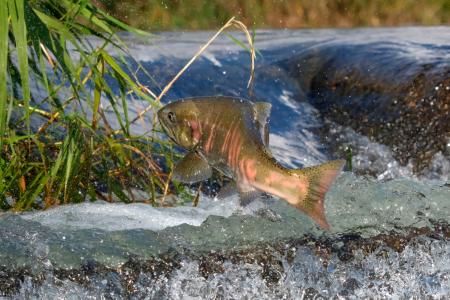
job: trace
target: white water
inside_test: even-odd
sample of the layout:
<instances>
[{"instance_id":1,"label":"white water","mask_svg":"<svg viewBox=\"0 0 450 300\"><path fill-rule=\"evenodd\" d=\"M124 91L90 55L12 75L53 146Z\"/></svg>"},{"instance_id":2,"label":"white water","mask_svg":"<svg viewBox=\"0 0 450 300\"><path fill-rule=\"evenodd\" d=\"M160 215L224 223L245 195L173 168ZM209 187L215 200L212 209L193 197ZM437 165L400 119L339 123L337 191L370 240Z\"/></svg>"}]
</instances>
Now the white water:
<instances>
[{"instance_id":1,"label":"white water","mask_svg":"<svg viewBox=\"0 0 450 300\"><path fill-rule=\"evenodd\" d=\"M145 273L140 273L134 290L130 296L134 299L294 299L321 299L335 297L342 299L381 298L421 298L444 299L450 296L450 245L446 242L430 240L414 240L400 254L385 247L379 247L369 255L364 255L361 251L357 251L354 259L348 262L342 262L335 254L329 258L326 265L309 247L299 247L292 263L288 263L284 257L279 258L286 269L278 283L269 285L262 276L263 266L250 263L240 263L236 264L226 261L223 265L223 272L204 277L199 272L199 264L195 261L184 261L180 269L172 272L169 277L162 276L155 279ZM97 299L107 297L123 299L124 287L116 276L111 275L104 278L92 277L89 284L82 286L69 280L59 281L49 276L42 286L35 288L29 280L25 281L19 293L13 298L20 299L26 298L33 299Z\"/></svg>"},{"instance_id":2,"label":"white water","mask_svg":"<svg viewBox=\"0 0 450 300\"><path fill-rule=\"evenodd\" d=\"M239 209L238 200L236 197L227 201L220 201L216 199L201 197L199 207L184 206L165 208L155 208L148 204L138 204L110 203L99 201L92 203L87 202L82 204L72 205L67 205L42 211L22 214L21 217L26 220L39 222L43 225L54 228L81 229L93 229L97 228L107 231L112 231L136 229L145 229L155 231L183 224L198 226L209 216L213 215L217 216L228 217L234 212Z\"/></svg>"}]
</instances>

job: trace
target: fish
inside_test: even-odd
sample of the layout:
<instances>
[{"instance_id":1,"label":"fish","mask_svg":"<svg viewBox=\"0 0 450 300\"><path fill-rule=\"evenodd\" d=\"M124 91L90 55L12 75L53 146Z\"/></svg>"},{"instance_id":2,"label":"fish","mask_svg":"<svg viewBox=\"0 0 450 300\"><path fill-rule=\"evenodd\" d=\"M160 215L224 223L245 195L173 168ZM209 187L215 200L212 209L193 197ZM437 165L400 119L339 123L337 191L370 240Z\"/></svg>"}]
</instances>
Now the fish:
<instances>
[{"instance_id":1,"label":"fish","mask_svg":"<svg viewBox=\"0 0 450 300\"><path fill-rule=\"evenodd\" d=\"M323 229L331 228L325 216L324 199L326 193L345 165L345 160L333 160L320 165L299 169L289 169L279 164L269 150L269 118L272 104L265 102L254 102L239 98L218 96L187 98L171 102L158 110L157 115L162 128L171 140L180 147L185 149L188 153L174 166L172 178L181 182L189 184L206 180L212 176L213 168L232 180L242 200L252 200L263 192L277 197L285 201L311 218Z\"/></svg>"}]
</instances>

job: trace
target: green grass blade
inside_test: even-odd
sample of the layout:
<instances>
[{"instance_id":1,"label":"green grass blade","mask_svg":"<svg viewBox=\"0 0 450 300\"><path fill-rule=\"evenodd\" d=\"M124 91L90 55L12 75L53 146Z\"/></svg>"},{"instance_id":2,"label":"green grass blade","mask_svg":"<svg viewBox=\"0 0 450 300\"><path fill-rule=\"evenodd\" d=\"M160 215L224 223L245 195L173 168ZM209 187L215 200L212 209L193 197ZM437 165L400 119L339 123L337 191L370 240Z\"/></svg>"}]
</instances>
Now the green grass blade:
<instances>
[{"instance_id":1,"label":"green grass blade","mask_svg":"<svg viewBox=\"0 0 450 300\"><path fill-rule=\"evenodd\" d=\"M229 34L225 33L225 35L229 38L236 44L242 48L249 52L251 52L251 49L245 44L233 36ZM259 50L255 48L255 52L261 57L263 56ZM252 41L254 41L254 36L252 36Z\"/></svg>"},{"instance_id":2,"label":"green grass blade","mask_svg":"<svg viewBox=\"0 0 450 300\"><path fill-rule=\"evenodd\" d=\"M31 183L28 185L27 190L23 196L25 200L17 203L18 207L15 208L26 209L30 209L34 203L34 202L37 197L42 191L49 177L45 173L43 170L34 176L34 177Z\"/></svg>"},{"instance_id":3,"label":"green grass blade","mask_svg":"<svg viewBox=\"0 0 450 300\"><path fill-rule=\"evenodd\" d=\"M113 27L130 32L143 36L150 36L150 34L146 32L130 26L112 17L100 9L88 2L83 3L81 7L79 3L73 3L73 1L65 0L61 1L61 3L66 9L71 10L77 10L78 14L83 16L88 21L93 24L97 26L106 32L113 34Z\"/></svg>"},{"instance_id":4,"label":"green grass blade","mask_svg":"<svg viewBox=\"0 0 450 300\"><path fill-rule=\"evenodd\" d=\"M27 24L27 28L33 28L33 32L30 34L28 36L33 46L35 52L39 58L43 58L41 47L41 44L47 48L54 56L64 72L71 80L72 74L72 70L69 68L72 66L66 64L63 58L64 46L58 43L54 43L49 29L41 20L37 15L35 11L30 6L28 0L25 4L25 19ZM42 72L44 77L46 76L45 72ZM41 67L41 70L43 71L46 69ZM56 103L58 107L60 103Z\"/></svg>"},{"instance_id":5,"label":"green grass blade","mask_svg":"<svg viewBox=\"0 0 450 300\"><path fill-rule=\"evenodd\" d=\"M8 7L11 17L13 33L16 44L17 54L18 61L22 84L22 96L24 101L27 127L29 130L30 124L30 115L29 110L30 96L29 73L27 38L27 31L25 19L24 6L24 0L8 0Z\"/></svg>"},{"instance_id":6,"label":"green grass blade","mask_svg":"<svg viewBox=\"0 0 450 300\"><path fill-rule=\"evenodd\" d=\"M125 31L131 32L144 37L149 37L153 36L152 34L147 32L130 26L124 23L119 20L112 17L108 14L104 12L104 11L97 8L89 5L89 9L95 9L95 11L105 19L108 23L113 25Z\"/></svg>"},{"instance_id":7,"label":"green grass blade","mask_svg":"<svg viewBox=\"0 0 450 300\"><path fill-rule=\"evenodd\" d=\"M0 167L0 177L1 181L0 186L0 194L3 195L8 191L14 183L16 183L21 174L21 171L14 168L17 164L18 158L14 157L11 161L3 162L1 166Z\"/></svg>"},{"instance_id":8,"label":"green grass blade","mask_svg":"<svg viewBox=\"0 0 450 300\"><path fill-rule=\"evenodd\" d=\"M125 121L125 125L124 123L125 128L125 132L126 136L129 136L130 134L130 123L128 111L129 111L128 106L128 100L126 95L125 86L119 82L120 91L122 103L122 108L123 114Z\"/></svg>"},{"instance_id":9,"label":"green grass blade","mask_svg":"<svg viewBox=\"0 0 450 300\"><path fill-rule=\"evenodd\" d=\"M136 94L150 102L155 104L154 99L149 96L141 91L141 90L133 80L126 73L109 54L102 50L101 54L102 56L108 64L117 74L121 76L124 81L130 86Z\"/></svg>"},{"instance_id":10,"label":"green grass blade","mask_svg":"<svg viewBox=\"0 0 450 300\"><path fill-rule=\"evenodd\" d=\"M69 144L67 156L66 166L64 180L64 201L66 202L68 195L68 183L72 173L75 151L76 151L74 141L72 140L70 144Z\"/></svg>"},{"instance_id":11,"label":"green grass blade","mask_svg":"<svg viewBox=\"0 0 450 300\"><path fill-rule=\"evenodd\" d=\"M96 74L94 82L94 97L93 110L92 123L92 127L95 129L97 125L98 110L99 110L100 103L102 90L102 81L104 66L104 62L101 58L97 65L98 73L100 73L101 74Z\"/></svg>"},{"instance_id":12,"label":"green grass blade","mask_svg":"<svg viewBox=\"0 0 450 300\"><path fill-rule=\"evenodd\" d=\"M7 67L8 45L8 31L9 23L7 9L4 7L0 9L0 149L2 149L3 141L3 136L7 125L6 122L8 101L7 100L7 86L6 82L7 76Z\"/></svg>"}]
</instances>

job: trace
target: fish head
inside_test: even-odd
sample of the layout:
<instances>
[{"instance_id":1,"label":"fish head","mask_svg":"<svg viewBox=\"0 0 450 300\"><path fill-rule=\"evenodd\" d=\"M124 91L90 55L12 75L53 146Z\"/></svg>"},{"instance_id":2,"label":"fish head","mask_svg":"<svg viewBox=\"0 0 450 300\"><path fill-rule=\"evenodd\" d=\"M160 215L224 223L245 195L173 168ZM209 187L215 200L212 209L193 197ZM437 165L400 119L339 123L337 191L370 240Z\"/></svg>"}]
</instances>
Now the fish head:
<instances>
[{"instance_id":1,"label":"fish head","mask_svg":"<svg viewBox=\"0 0 450 300\"><path fill-rule=\"evenodd\" d=\"M201 129L198 117L199 115L199 111L196 105L190 101L178 101L168 104L159 110L157 114L160 124L168 136L178 145L188 150L193 149L199 142L201 138Z\"/></svg>"}]
</instances>

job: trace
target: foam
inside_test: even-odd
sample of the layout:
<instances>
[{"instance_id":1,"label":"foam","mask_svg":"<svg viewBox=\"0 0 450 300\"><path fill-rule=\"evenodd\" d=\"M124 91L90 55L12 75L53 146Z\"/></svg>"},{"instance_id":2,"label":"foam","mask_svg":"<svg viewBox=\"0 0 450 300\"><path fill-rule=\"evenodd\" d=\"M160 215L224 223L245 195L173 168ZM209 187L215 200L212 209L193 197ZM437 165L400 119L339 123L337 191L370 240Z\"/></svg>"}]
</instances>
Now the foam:
<instances>
[{"instance_id":1,"label":"foam","mask_svg":"<svg viewBox=\"0 0 450 300\"><path fill-rule=\"evenodd\" d=\"M59 227L63 227L77 229L87 229L96 228L108 231L126 230L139 228L157 231L170 227L186 224L198 226L210 215L228 217L239 208L237 198L229 198L223 201L202 196L198 207L186 206L160 208L141 203L132 204L116 203L108 203L103 201L89 202L78 204L71 204L57 207L43 211L22 214L21 216L24 220L35 221L52 228Z\"/></svg>"}]
</instances>

